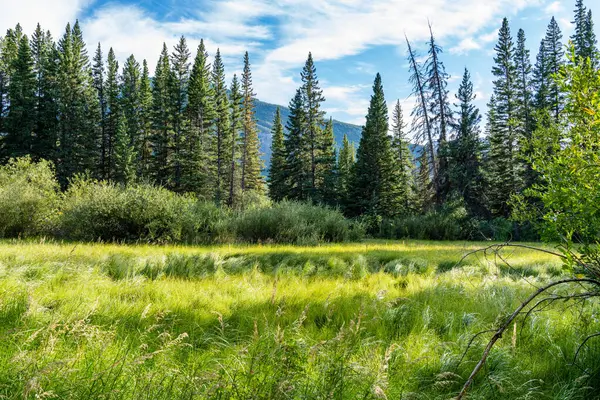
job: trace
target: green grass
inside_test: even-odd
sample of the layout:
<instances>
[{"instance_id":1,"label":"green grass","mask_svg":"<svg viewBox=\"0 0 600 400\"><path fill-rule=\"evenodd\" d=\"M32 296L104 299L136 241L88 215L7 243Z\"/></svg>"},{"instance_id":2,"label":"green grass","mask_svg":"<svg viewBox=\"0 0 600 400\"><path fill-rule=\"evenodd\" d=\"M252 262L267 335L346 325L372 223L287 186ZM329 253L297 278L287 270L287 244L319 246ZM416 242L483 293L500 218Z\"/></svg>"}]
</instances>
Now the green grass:
<instances>
[{"instance_id":1,"label":"green grass","mask_svg":"<svg viewBox=\"0 0 600 400\"><path fill-rule=\"evenodd\" d=\"M504 254L511 266L495 264L493 257L473 256L456 266L464 253L490 243L372 242L312 247L262 246L178 247L13 242L0 242L0 398L121 399L447 399L455 395L480 356L488 334L475 341L460 365L461 358L473 334L493 327L538 285L562 275L561 264L548 255L527 250L506 250ZM576 366L572 364L573 354L585 336L600 329L598 303L589 303L584 310L562 303L533 316L499 342L471 392L470 399L597 399L600 386L600 344L592 341L584 348Z\"/></svg>"}]
</instances>

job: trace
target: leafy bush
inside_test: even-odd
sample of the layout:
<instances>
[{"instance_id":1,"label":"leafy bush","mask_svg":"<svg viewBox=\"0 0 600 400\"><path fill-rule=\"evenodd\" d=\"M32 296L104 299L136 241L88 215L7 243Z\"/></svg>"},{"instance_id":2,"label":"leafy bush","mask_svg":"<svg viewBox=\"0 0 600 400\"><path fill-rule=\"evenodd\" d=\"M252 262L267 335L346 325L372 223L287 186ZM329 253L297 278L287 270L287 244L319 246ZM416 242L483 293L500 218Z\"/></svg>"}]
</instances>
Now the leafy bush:
<instances>
[{"instance_id":1,"label":"leafy bush","mask_svg":"<svg viewBox=\"0 0 600 400\"><path fill-rule=\"evenodd\" d=\"M11 159L8 164L0 167L0 237L32 236L41 234L47 230L54 214L58 198L58 184L55 178L53 168L51 163L43 160L36 163L32 162L30 158Z\"/></svg>"},{"instance_id":2,"label":"leafy bush","mask_svg":"<svg viewBox=\"0 0 600 400\"><path fill-rule=\"evenodd\" d=\"M79 177L73 180L65 194L61 207L61 214L58 235L70 239L88 241L96 240L121 241L169 242L182 240L184 232L189 233L193 228L183 226L190 223L195 204L193 198L178 195L165 189L159 188L144 184L124 186L111 183L94 181Z\"/></svg>"},{"instance_id":3,"label":"leafy bush","mask_svg":"<svg viewBox=\"0 0 600 400\"><path fill-rule=\"evenodd\" d=\"M362 227L353 224L342 215L339 211L323 207L302 203L284 201L268 207L250 209L240 213L232 221L232 228L236 233L237 238L242 241L249 242L307 243L328 242L339 242L362 237Z\"/></svg>"}]
</instances>

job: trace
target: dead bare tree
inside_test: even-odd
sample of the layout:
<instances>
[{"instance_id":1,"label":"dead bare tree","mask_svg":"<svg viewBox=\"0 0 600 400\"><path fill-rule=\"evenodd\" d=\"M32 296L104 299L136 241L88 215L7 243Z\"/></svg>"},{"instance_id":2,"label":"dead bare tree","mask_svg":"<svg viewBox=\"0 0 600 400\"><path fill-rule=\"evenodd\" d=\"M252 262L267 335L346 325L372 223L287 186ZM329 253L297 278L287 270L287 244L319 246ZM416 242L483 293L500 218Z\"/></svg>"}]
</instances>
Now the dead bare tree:
<instances>
[{"instance_id":1,"label":"dead bare tree","mask_svg":"<svg viewBox=\"0 0 600 400\"><path fill-rule=\"evenodd\" d=\"M538 251L558 257L566 263L577 266L585 272L585 276L555 281L540 287L521 303L509 317L503 321L497 329L480 332L471 339L459 364L476 338L486 333L495 332L487 344L479 361L464 384L460 393L456 396L456 400L464 399L476 376L485 364L488 357L493 347L509 327L524 312L526 319L544 303L552 303L559 300L587 299L600 296L600 257L598 252L585 250L580 254L575 253L572 249L565 247L561 253L546 249L526 245L507 243L493 245L467 253L456 265L460 265L470 255L483 252L486 256L490 253L502 260L505 264L510 265L499 252L508 247L528 249ZM539 298L555 287L578 284L585 288L584 292L564 295L551 294L547 297ZM600 332L586 337L576 351L573 363L575 363L581 350L586 343L593 338L600 337Z\"/></svg>"}]
</instances>

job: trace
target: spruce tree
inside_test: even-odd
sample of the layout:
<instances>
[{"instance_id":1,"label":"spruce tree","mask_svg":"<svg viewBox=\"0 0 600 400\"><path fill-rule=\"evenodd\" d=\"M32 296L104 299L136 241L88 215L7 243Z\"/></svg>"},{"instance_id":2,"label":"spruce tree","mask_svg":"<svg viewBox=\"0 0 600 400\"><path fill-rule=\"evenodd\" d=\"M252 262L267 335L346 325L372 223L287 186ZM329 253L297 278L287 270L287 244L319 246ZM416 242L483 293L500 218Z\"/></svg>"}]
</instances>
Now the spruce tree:
<instances>
[{"instance_id":1,"label":"spruce tree","mask_svg":"<svg viewBox=\"0 0 600 400\"><path fill-rule=\"evenodd\" d=\"M100 112L99 121L99 126L101 139L100 148L99 163L98 168L100 172L99 177L106 177L108 174L108 160L107 147L105 143L107 124L108 107L107 102L107 95L105 86L106 76L104 61L104 57L100 43L99 42L93 59L92 72L94 88L95 88L97 94Z\"/></svg>"},{"instance_id":2,"label":"spruce tree","mask_svg":"<svg viewBox=\"0 0 600 400\"><path fill-rule=\"evenodd\" d=\"M515 120L516 118L515 128L517 136L522 139L529 140L533 131L533 95L532 91L533 83L531 76L532 68L530 60L530 53L526 46L525 32L520 28L517 37L517 42L515 50L515 67L516 71L515 92Z\"/></svg>"},{"instance_id":3,"label":"spruce tree","mask_svg":"<svg viewBox=\"0 0 600 400\"><path fill-rule=\"evenodd\" d=\"M255 93L253 92L251 72L248 51L244 56L244 67L242 77L243 113L242 146L241 173L241 187L242 191L255 191L262 192L264 189L264 183L261 174L261 170L262 164L260 156L260 146L255 115Z\"/></svg>"},{"instance_id":4,"label":"spruce tree","mask_svg":"<svg viewBox=\"0 0 600 400\"><path fill-rule=\"evenodd\" d=\"M31 150L34 142L34 137L35 119L33 113L36 102L36 79L33 67L33 60L27 36L22 35L19 44L17 57L12 63L11 67L12 71L9 89L9 96L10 100L9 111L6 121L6 127L7 133L2 142L2 148L4 155L4 160L14 157L22 157L31 154Z\"/></svg>"},{"instance_id":5,"label":"spruce tree","mask_svg":"<svg viewBox=\"0 0 600 400\"><path fill-rule=\"evenodd\" d=\"M416 161L416 166L414 173L412 192L414 193L414 208L421 212L426 212L430 210L434 201L435 193L431 177L431 169L429 165L430 156L428 150L422 146Z\"/></svg>"},{"instance_id":6,"label":"spruce tree","mask_svg":"<svg viewBox=\"0 0 600 400\"><path fill-rule=\"evenodd\" d=\"M504 18L499 34L499 40L495 48L496 55L494 59L495 63L492 72L496 78L493 82L493 95L489 105L488 130L490 148L488 156L489 197L494 215L508 217L511 211L508 202L511 195L519 192L522 188L522 179L523 171L522 166L518 159L519 153L518 145L520 141L518 126L519 122L517 113L518 101L517 82L518 78L517 67L515 63L515 50L509 27L508 20Z\"/></svg>"},{"instance_id":7,"label":"spruce tree","mask_svg":"<svg viewBox=\"0 0 600 400\"><path fill-rule=\"evenodd\" d=\"M214 124L216 118L214 93L211 84L211 70L203 40L201 39L191 71L188 93L189 102L186 111L191 124L190 131L190 138L187 144L186 153L183 162L183 170L182 183L184 191L195 193L203 198L212 199L215 194L213 184L213 179L215 171L212 155Z\"/></svg>"},{"instance_id":8,"label":"spruce tree","mask_svg":"<svg viewBox=\"0 0 600 400\"><path fill-rule=\"evenodd\" d=\"M227 160L230 154L231 150L229 146L228 134L231 128L229 115L230 107L225 80L224 66L222 60L219 49L218 48L213 62L212 79L212 85L215 101L215 119L214 123L215 127L214 134L214 157L216 165L215 194L215 200L217 204L221 204L227 197L228 188L227 183L227 173L228 167Z\"/></svg>"},{"instance_id":9,"label":"spruce tree","mask_svg":"<svg viewBox=\"0 0 600 400\"><path fill-rule=\"evenodd\" d=\"M163 48L156 67L152 87L152 124L153 132L151 141L153 160L152 172L155 182L160 185L169 185L170 172L168 163L171 155L170 148L171 138L173 134L173 83L174 79L170 64L168 50L166 44L163 44Z\"/></svg>"},{"instance_id":10,"label":"spruce tree","mask_svg":"<svg viewBox=\"0 0 600 400\"><path fill-rule=\"evenodd\" d=\"M152 114L153 108L152 89L147 62L144 58L142 65L142 74L140 79L139 110L139 131L135 141L135 152L137 156L137 175L145 180L151 178L152 174Z\"/></svg>"},{"instance_id":11,"label":"spruce tree","mask_svg":"<svg viewBox=\"0 0 600 400\"><path fill-rule=\"evenodd\" d=\"M124 125L124 134L120 132L121 137L117 137L117 142L125 137L128 138L127 147L123 147L125 143L118 143L120 154L119 153L120 160L117 164L117 172L122 180L130 181L132 177L137 176L137 150L139 146L141 130L141 96L140 77L141 73L140 66L132 54L127 59L124 65L121 77L121 105L123 124L119 123L119 130ZM135 156L131 161L127 158L130 156ZM123 168L128 168L124 173Z\"/></svg>"},{"instance_id":12,"label":"spruce tree","mask_svg":"<svg viewBox=\"0 0 600 400\"><path fill-rule=\"evenodd\" d=\"M231 110L230 119L231 124L225 139L224 148L228 149L228 154L224 155L227 167L226 180L226 185L228 188L228 195L227 204L231 207L235 207L239 193L238 192L238 183L240 172L237 167L240 159L240 132L243 128L243 112L242 107L243 95L240 91L240 85L236 74L235 73L231 84L230 101Z\"/></svg>"},{"instance_id":13,"label":"spruce tree","mask_svg":"<svg viewBox=\"0 0 600 400\"><path fill-rule=\"evenodd\" d=\"M8 29L6 35L1 42L0 65L0 132L6 132L6 120L9 110L10 100L9 91L11 79L14 71L15 61L18 56L19 46L23 33L20 24L17 24L14 29Z\"/></svg>"},{"instance_id":14,"label":"spruce tree","mask_svg":"<svg viewBox=\"0 0 600 400\"><path fill-rule=\"evenodd\" d=\"M185 111L188 101L188 87L190 75L190 60L191 54L188 48L185 37L182 35L171 56L173 73L173 109L172 107L173 134L171 146L172 148L172 157L169 161L173 173L171 187L177 191L181 189L182 173L182 165L184 162L185 152L184 148L189 137L190 124Z\"/></svg>"},{"instance_id":15,"label":"spruce tree","mask_svg":"<svg viewBox=\"0 0 600 400\"><path fill-rule=\"evenodd\" d=\"M286 167L287 193L286 197L291 200L307 200L309 193L309 182L310 160L307 156L304 133L305 117L302 92L299 88L289 105L290 113L286 124L287 134L285 139Z\"/></svg>"},{"instance_id":16,"label":"spruce tree","mask_svg":"<svg viewBox=\"0 0 600 400\"><path fill-rule=\"evenodd\" d=\"M349 201L349 191L353 166L355 162L355 154L356 154L354 145L349 142L347 135L344 135L338 159L337 170L338 173L337 186L338 201L343 208L347 208Z\"/></svg>"},{"instance_id":17,"label":"spruce tree","mask_svg":"<svg viewBox=\"0 0 600 400\"><path fill-rule=\"evenodd\" d=\"M388 131L388 110L384 95L381 77L378 73L374 82L371 100L357 153L357 158L353 168L348 209L349 214L356 216L364 214L386 217L397 215L400 211L402 200L399 196L398 185L398 176Z\"/></svg>"},{"instance_id":18,"label":"spruce tree","mask_svg":"<svg viewBox=\"0 0 600 400\"><path fill-rule=\"evenodd\" d=\"M439 206L445 201L450 189L449 185L448 170L447 144L449 127L452 122L452 113L448 99L448 95L447 84L449 76L446 72L444 65L440 60L440 56L442 49L436 43L432 31L431 25L429 25L430 35L428 57L425 67L426 81L426 86L430 100L430 122L434 130L439 133L437 140L437 157L436 180L435 184L436 192L436 199Z\"/></svg>"},{"instance_id":19,"label":"spruce tree","mask_svg":"<svg viewBox=\"0 0 600 400\"><path fill-rule=\"evenodd\" d=\"M338 178L337 163L336 149L333 125L333 121L331 117L327 122L323 132L323 136L319 150L320 158L318 163L319 167L318 173L321 181L320 196L320 201L326 205L335 206L338 204L337 182Z\"/></svg>"},{"instance_id":20,"label":"spruce tree","mask_svg":"<svg viewBox=\"0 0 600 400\"><path fill-rule=\"evenodd\" d=\"M323 145L324 138L323 133L324 118L325 112L321 110L321 105L325 100L322 93L316 73L316 68L313 61L312 55L310 52L301 73L304 114L305 114L303 131L305 150L308 154L309 164L307 188L309 198L315 201L322 201L323 178L319 175L321 154L320 149Z\"/></svg>"},{"instance_id":21,"label":"spruce tree","mask_svg":"<svg viewBox=\"0 0 600 400\"><path fill-rule=\"evenodd\" d=\"M411 207L411 185L413 165L412 155L409 148L409 142L400 101L398 100L394 107L392 118L392 149L394 160L398 172L398 185L399 197L403 200L402 207L403 211L408 211Z\"/></svg>"},{"instance_id":22,"label":"spruce tree","mask_svg":"<svg viewBox=\"0 0 600 400\"><path fill-rule=\"evenodd\" d=\"M274 201L281 201L287 196L286 174L286 153L284 137L284 131L279 107L277 107L271 130L272 143L271 146L271 157L268 177L269 197Z\"/></svg>"},{"instance_id":23,"label":"spruce tree","mask_svg":"<svg viewBox=\"0 0 600 400\"><path fill-rule=\"evenodd\" d=\"M115 55L114 51L111 47L108 52L107 63L107 75L105 84L107 113L105 121L105 126L101 153L105 155L105 163L102 176L103 179L113 179L116 173L116 168L114 156L114 148L116 141L117 131L119 127L121 114L119 75L119 65Z\"/></svg>"},{"instance_id":24,"label":"spruce tree","mask_svg":"<svg viewBox=\"0 0 600 400\"><path fill-rule=\"evenodd\" d=\"M34 160L45 159L54 161L56 155L57 129L57 116L58 112L56 100L56 76L57 52L50 32L44 32L38 23L30 44L33 60L33 69L35 74L36 84L35 127L34 126L35 138L30 151Z\"/></svg>"},{"instance_id":25,"label":"spruce tree","mask_svg":"<svg viewBox=\"0 0 600 400\"><path fill-rule=\"evenodd\" d=\"M409 80L413 87L412 95L416 98L415 106L411 113L412 119L412 125L411 129L414 133L416 140L424 146L428 155L427 162L421 165L421 169L428 169L435 185L435 193L440 193L442 188L438 187L440 180L438 179L437 158L434 141L434 132L429 113L429 97L426 91L426 77L422 67L417 60L418 56L414 50L406 37L408 51L409 71L410 75Z\"/></svg>"},{"instance_id":26,"label":"spruce tree","mask_svg":"<svg viewBox=\"0 0 600 400\"><path fill-rule=\"evenodd\" d=\"M135 162L136 156L134 147L128 129L129 124L124 114L117 118L118 124L115 135L114 152L114 173L113 180L122 184L127 184L136 181L136 173Z\"/></svg>"},{"instance_id":27,"label":"spruce tree","mask_svg":"<svg viewBox=\"0 0 600 400\"><path fill-rule=\"evenodd\" d=\"M576 62L581 59L585 59L590 58L593 65L597 63L598 51L596 47L597 43L594 30L594 27L591 10L587 10L583 3L583 0L576 0L576 4L574 12L574 32L571 38L575 52Z\"/></svg>"},{"instance_id":28,"label":"spruce tree","mask_svg":"<svg viewBox=\"0 0 600 400\"><path fill-rule=\"evenodd\" d=\"M533 72L533 84L535 92L534 102L537 110L547 110L557 122L561 111L564 100L564 96L561 91L553 76L557 75L564 63L564 51L562 41L562 34L558 25L554 17L553 17L548 25L545 36L541 43L535 66Z\"/></svg>"},{"instance_id":29,"label":"spruce tree","mask_svg":"<svg viewBox=\"0 0 600 400\"><path fill-rule=\"evenodd\" d=\"M58 139L57 172L59 180L63 187L67 184L68 179L77 173L94 172L98 161L100 134L98 129L100 118L100 109L96 92L94 88L91 67L79 23L77 21L72 29L68 23L64 34L58 44L57 85L57 93L59 108L59 126Z\"/></svg>"},{"instance_id":30,"label":"spruce tree","mask_svg":"<svg viewBox=\"0 0 600 400\"><path fill-rule=\"evenodd\" d=\"M457 108L457 120L453 126L457 136L450 144L450 150L451 168L449 172L452 187L464 201L469 214L473 216L486 217L487 213L484 198L484 182L481 168L482 146L479 136L481 116L478 109L473 103L476 99L469 71L465 69L462 81L455 97L458 101Z\"/></svg>"}]
</instances>

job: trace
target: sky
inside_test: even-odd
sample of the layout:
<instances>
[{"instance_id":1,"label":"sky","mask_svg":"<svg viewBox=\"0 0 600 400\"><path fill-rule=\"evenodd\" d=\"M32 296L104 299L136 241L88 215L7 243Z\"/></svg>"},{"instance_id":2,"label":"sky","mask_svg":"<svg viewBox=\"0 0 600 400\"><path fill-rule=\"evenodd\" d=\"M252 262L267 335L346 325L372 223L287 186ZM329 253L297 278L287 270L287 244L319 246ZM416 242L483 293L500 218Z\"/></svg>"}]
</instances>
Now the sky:
<instances>
[{"instance_id":1,"label":"sky","mask_svg":"<svg viewBox=\"0 0 600 400\"><path fill-rule=\"evenodd\" d=\"M164 41L171 49L184 34L194 57L200 38L204 38L209 54L213 55L219 47L224 59L228 81L241 71L244 51L249 51L257 98L271 103L287 105L300 84L300 73L309 51L313 54L318 75L326 100L323 108L337 120L364 125L375 73L381 73L387 100L390 106L400 99L407 120L413 106L406 54L405 34L421 56L425 55L430 22L437 41L444 51L442 59L450 76L449 89L453 99L465 67L471 71L478 104L484 112L492 90L493 49L503 17L508 17L514 39L519 28L524 28L533 63L550 17L555 16L566 41L572 30L574 0L292 0L0 0L0 33L20 22L26 33L31 33L38 22L57 39L63 34L66 23L80 20L90 56L100 41L105 51L112 47L121 63L132 53L140 61L145 58L153 71ZM596 16L596 31L600 23L600 0L586 0L585 4Z\"/></svg>"}]
</instances>

